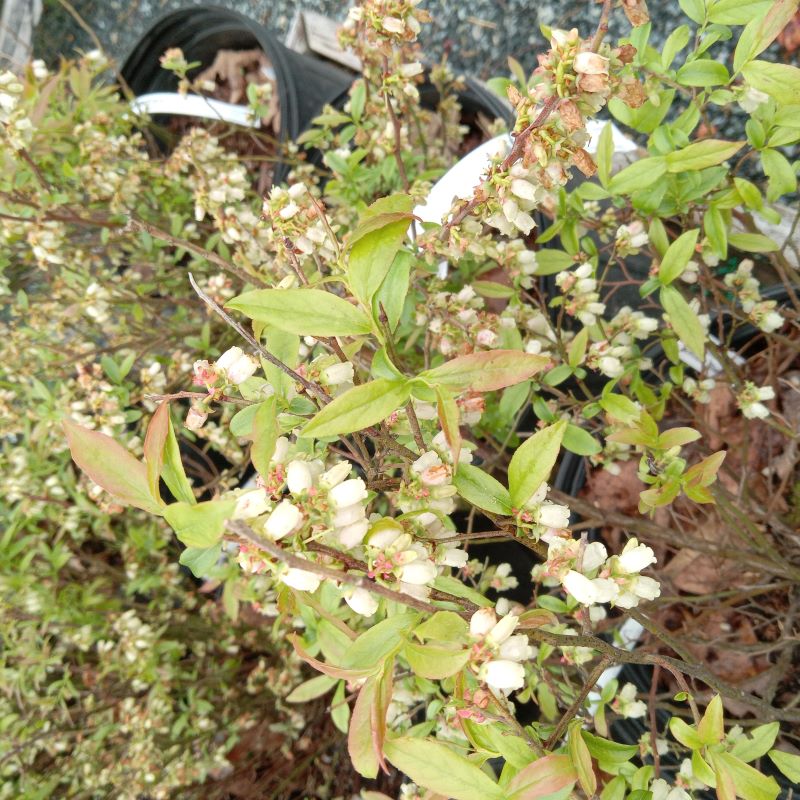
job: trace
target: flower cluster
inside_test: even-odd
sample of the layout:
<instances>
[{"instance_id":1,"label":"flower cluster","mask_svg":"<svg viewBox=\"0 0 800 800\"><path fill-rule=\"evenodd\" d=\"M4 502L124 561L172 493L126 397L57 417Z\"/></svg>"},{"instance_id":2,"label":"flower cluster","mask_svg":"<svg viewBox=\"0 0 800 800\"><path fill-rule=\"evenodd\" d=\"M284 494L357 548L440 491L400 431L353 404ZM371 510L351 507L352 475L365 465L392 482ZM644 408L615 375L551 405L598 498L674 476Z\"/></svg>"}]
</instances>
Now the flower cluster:
<instances>
[{"instance_id":1,"label":"flower cluster","mask_svg":"<svg viewBox=\"0 0 800 800\"><path fill-rule=\"evenodd\" d=\"M774 300L762 300L759 281L752 275L754 264L751 259L743 259L737 267L736 271L725 276L725 284L736 293L742 308L752 323L765 333L770 333L782 327L784 320L781 314L775 310L778 303Z\"/></svg>"},{"instance_id":2,"label":"flower cluster","mask_svg":"<svg viewBox=\"0 0 800 800\"><path fill-rule=\"evenodd\" d=\"M471 666L477 673L479 680L493 689L507 694L523 687L525 683L525 672L524 663L536 656L536 649L530 645L525 634L513 634L519 623L519 618L511 613L499 618L492 608L482 608L474 613L470 619L469 632L475 641L471 653Z\"/></svg>"}]
</instances>

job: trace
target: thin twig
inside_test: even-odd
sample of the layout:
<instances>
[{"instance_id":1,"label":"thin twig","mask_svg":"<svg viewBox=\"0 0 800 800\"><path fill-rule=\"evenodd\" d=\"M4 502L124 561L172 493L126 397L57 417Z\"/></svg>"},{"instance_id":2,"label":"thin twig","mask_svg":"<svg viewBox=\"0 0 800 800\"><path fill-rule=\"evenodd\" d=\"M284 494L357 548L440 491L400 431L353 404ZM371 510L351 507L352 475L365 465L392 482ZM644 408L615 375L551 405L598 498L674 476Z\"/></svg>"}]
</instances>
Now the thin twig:
<instances>
[{"instance_id":1,"label":"thin twig","mask_svg":"<svg viewBox=\"0 0 800 800\"><path fill-rule=\"evenodd\" d=\"M262 357L285 373L324 403L330 402L331 398L323 389L316 384L309 381L276 357L262 346L257 340L229 315L197 285L192 273L188 273L190 284L203 302L215 313L219 316L249 344Z\"/></svg>"},{"instance_id":2,"label":"thin twig","mask_svg":"<svg viewBox=\"0 0 800 800\"><path fill-rule=\"evenodd\" d=\"M251 283L261 287L265 287L269 285L259 277L246 272L215 253L191 242L175 236L141 219L130 217L128 225L132 228L144 231L155 238L166 242L176 247L184 249L203 258L240 279L244 283Z\"/></svg>"}]
</instances>

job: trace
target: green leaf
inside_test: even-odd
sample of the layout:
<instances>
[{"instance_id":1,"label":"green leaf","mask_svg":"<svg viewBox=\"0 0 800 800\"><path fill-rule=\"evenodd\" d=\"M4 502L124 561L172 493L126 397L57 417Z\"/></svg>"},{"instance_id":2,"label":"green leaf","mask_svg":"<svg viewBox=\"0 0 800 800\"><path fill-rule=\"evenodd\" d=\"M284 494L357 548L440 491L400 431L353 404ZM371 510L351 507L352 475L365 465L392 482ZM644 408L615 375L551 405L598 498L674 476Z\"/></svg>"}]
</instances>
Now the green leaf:
<instances>
[{"instance_id":1,"label":"green leaf","mask_svg":"<svg viewBox=\"0 0 800 800\"><path fill-rule=\"evenodd\" d=\"M684 721L678 717L672 717L669 722L669 729L675 739L686 747L692 750L700 750L703 746L703 741L694 727L690 726Z\"/></svg>"},{"instance_id":2,"label":"green leaf","mask_svg":"<svg viewBox=\"0 0 800 800\"><path fill-rule=\"evenodd\" d=\"M493 281L483 280L475 280L470 284L477 294L483 297L497 299L508 299L516 295L515 289L511 286Z\"/></svg>"},{"instance_id":3,"label":"green leaf","mask_svg":"<svg viewBox=\"0 0 800 800\"><path fill-rule=\"evenodd\" d=\"M755 17L760 15L772 4L771 0L717 0L709 5L708 17L710 22L725 25L745 25Z\"/></svg>"},{"instance_id":4,"label":"green leaf","mask_svg":"<svg viewBox=\"0 0 800 800\"><path fill-rule=\"evenodd\" d=\"M420 641L430 639L441 642L458 642L463 641L469 630L469 625L464 619L454 612L450 611L438 611L414 629L413 633Z\"/></svg>"},{"instance_id":5,"label":"green leaf","mask_svg":"<svg viewBox=\"0 0 800 800\"><path fill-rule=\"evenodd\" d=\"M396 330L403 312L409 288L411 269L413 258L411 254L405 251L400 251L396 255L386 276L372 299L373 315L376 320L380 319L381 306L385 312L389 329L392 333Z\"/></svg>"},{"instance_id":6,"label":"green leaf","mask_svg":"<svg viewBox=\"0 0 800 800\"><path fill-rule=\"evenodd\" d=\"M284 364L294 369L298 362L300 338L299 336L271 326L263 326L263 330L256 337L263 336L268 351ZM294 384L293 379L278 367L262 358L261 363L266 379L280 397L287 398L290 394ZM255 323L254 329L263 324Z\"/></svg>"},{"instance_id":7,"label":"green leaf","mask_svg":"<svg viewBox=\"0 0 800 800\"><path fill-rule=\"evenodd\" d=\"M746 82L751 86L770 95L782 105L791 105L800 103L800 68L789 65L756 60L743 65L741 72Z\"/></svg>"},{"instance_id":8,"label":"green leaf","mask_svg":"<svg viewBox=\"0 0 800 800\"><path fill-rule=\"evenodd\" d=\"M667 172L667 164L664 157L650 157L636 161L613 176L608 184L609 191L618 195L628 195L635 191L648 188L661 178Z\"/></svg>"},{"instance_id":9,"label":"green leaf","mask_svg":"<svg viewBox=\"0 0 800 800\"><path fill-rule=\"evenodd\" d=\"M574 338L570 344L568 350L568 363L570 367L574 369L582 363L586 352L588 341L588 328L583 327Z\"/></svg>"},{"instance_id":10,"label":"green leaf","mask_svg":"<svg viewBox=\"0 0 800 800\"><path fill-rule=\"evenodd\" d=\"M337 397L322 409L317 414L300 432L301 437L327 438L346 434L361 430L384 420L407 401L410 395L410 384L406 381L396 381L385 379L379 379L352 388Z\"/></svg>"},{"instance_id":11,"label":"green leaf","mask_svg":"<svg viewBox=\"0 0 800 800\"><path fill-rule=\"evenodd\" d=\"M252 425L252 437L253 441L250 454L253 465L261 476L266 478L270 471L270 462L275 450L275 446L279 435L276 401L274 395L257 406Z\"/></svg>"},{"instance_id":12,"label":"green leaf","mask_svg":"<svg viewBox=\"0 0 800 800\"><path fill-rule=\"evenodd\" d=\"M203 578L207 576L209 572L217 563L221 554L221 544L217 543L208 547L188 547L182 551L179 559L179 563L187 567L196 578Z\"/></svg>"},{"instance_id":13,"label":"green leaf","mask_svg":"<svg viewBox=\"0 0 800 800\"><path fill-rule=\"evenodd\" d=\"M146 466L110 437L102 433L85 428L65 418L63 425L73 460L84 473L121 503L133 506L158 515L162 514L162 506L152 497Z\"/></svg>"},{"instance_id":14,"label":"green leaf","mask_svg":"<svg viewBox=\"0 0 800 800\"><path fill-rule=\"evenodd\" d=\"M757 56L769 46L792 19L797 10L799 0L777 0L763 3L761 8L757 10L753 8L755 3L742 3L737 0L718 0L717 5L737 5L742 21L735 24L747 24L741 35L734 54L734 70L738 71L744 64Z\"/></svg>"},{"instance_id":15,"label":"green leaf","mask_svg":"<svg viewBox=\"0 0 800 800\"><path fill-rule=\"evenodd\" d=\"M229 301L227 307L237 310L254 320L265 323L284 331L303 336L344 336L365 334L371 331L371 321L363 311L336 295L322 290L304 288L300 289L264 289L247 292Z\"/></svg>"},{"instance_id":16,"label":"green leaf","mask_svg":"<svg viewBox=\"0 0 800 800\"><path fill-rule=\"evenodd\" d=\"M760 152L761 161L764 172L769 179L769 185L766 198L772 203L783 195L794 192L797 188L797 178L794 168L785 156L776 149L768 148Z\"/></svg>"},{"instance_id":17,"label":"green leaf","mask_svg":"<svg viewBox=\"0 0 800 800\"><path fill-rule=\"evenodd\" d=\"M744 800L775 800L780 792L780 787L774 778L765 776L760 772L729 753L725 752L716 753L711 751L709 755L713 766L723 765L732 780L736 795Z\"/></svg>"},{"instance_id":18,"label":"green leaf","mask_svg":"<svg viewBox=\"0 0 800 800\"><path fill-rule=\"evenodd\" d=\"M224 500L205 501L194 505L180 502L167 506L164 511L164 517L174 530L179 540L188 547L195 548L208 548L218 543L222 537L226 522L233 514L236 504L236 499Z\"/></svg>"},{"instance_id":19,"label":"green leaf","mask_svg":"<svg viewBox=\"0 0 800 800\"><path fill-rule=\"evenodd\" d=\"M574 262L572 256L561 250L548 248L536 251L536 268L534 274L542 276L558 273L572 266Z\"/></svg>"},{"instance_id":20,"label":"green leaf","mask_svg":"<svg viewBox=\"0 0 800 800\"><path fill-rule=\"evenodd\" d=\"M677 53L681 50L688 44L690 36L690 31L688 25L681 25L672 32L667 39L662 49L661 58L661 65L664 70L669 69Z\"/></svg>"},{"instance_id":21,"label":"green leaf","mask_svg":"<svg viewBox=\"0 0 800 800\"><path fill-rule=\"evenodd\" d=\"M782 751L776 750L771 750L768 754L769 757L784 776L794 783L800 784L800 756Z\"/></svg>"},{"instance_id":22,"label":"green leaf","mask_svg":"<svg viewBox=\"0 0 800 800\"><path fill-rule=\"evenodd\" d=\"M742 733L736 740L731 750L733 755L745 762L750 762L765 755L772 747L780 730L780 725L777 721L758 726L747 733Z\"/></svg>"},{"instance_id":23,"label":"green leaf","mask_svg":"<svg viewBox=\"0 0 800 800\"><path fill-rule=\"evenodd\" d=\"M772 239L762 234L752 233L730 233L728 239L730 245L740 250L747 252L774 252L780 249L779 245Z\"/></svg>"},{"instance_id":24,"label":"green leaf","mask_svg":"<svg viewBox=\"0 0 800 800\"><path fill-rule=\"evenodd\" d=\"M707 139L702 141L693 143L679 150L669 153L665 156L668 172L672 173L687 172L693 172L722 163L730 158L742 148L745 142L732 142L714 139Z\"/></svg>"},{"instance_id":25,"label":"green leaf","mask_svg":"<svg viewBox=\"0 0 800 800\"><path fill-rule=\"evenodd\" d=\"M394 766L422 788L454 800L507 800L505 792L485 773L476 765L456 753L449 747L433 739L420 739L409 737L398 737L385 741L385 755Z\"/></svg>"},{"instance_id":26,"label":"green leaf","mask_svg":"<svg viewBox=\"0 0 800 800\"><path fill-rule=\"evenodd\" d=\"M536 760L519 771L510 781L507 788L509 793L508 800L544 800L544 798L566 798L571 792L578 778L578 774L567 756L551 754Z\"/></svg>"},{"instance_id":27,"label":"green leaf","mask_svg":"<svg viewBox=\"0 0 800 800\"><path fill-rule=\"evenodd\" d=\"M712 59L698 59L687 63L678 70L677 75L678 82L685 86L704 87L726 84L731 78L724 64Z\"/></svg>"},{"instance_id":28,"label":"green leaf","mask_svg":"<svg viewBox=\"0 0 800 800\"><path fill-rule=\"evenodd\" d=\"M328 676L323 674L310 679L300 684L286 696L285 700L290 703L302 703L310 701L322 696L328 692L337 682L337 680Z\"/></svg>"},{"instance_id":29,"label":"green leaf","mask_svg":"<svg viewBox=\"0 0 800 800\"><path fill-rule=\"evenodd\" d=\"M513 505L518 508L522 508L536 491L548 478L556 461L567 424L566 419L560 421L537 432L529 438L515 451L508 467L509 489Z\"/></svg>"},{"instance_id":30,"label":"green leaf","mask_svg":"<svg viewBox=\"0 0 800 800\"><path fill-rule=\"evenodd\" d=\"M345 682L343 680L339 682L331 702L331 718L337 730L344 734L348 734L349 730L350 708L345 695Z\"/></svg>"},{"instance_id":31,"label":"green leaf","mask_svg":"<svg viewBox=\"0 0 800 800\"><path fill-rule=\"evenodd\" d=\"M720 695L715 695L708 705L702 718L697 728L697 733L704 745L711 745L720 742L724 736L724 729L723 706Z\"/></svg>"},{"instance_id":32,"label":"green leaf","mask_svg":"<svg viewBox=\"0 0 800 800\"><path fill-rule=\"evenodd\" d=\"M597 788L597 780L592 765L591 755L588 748L581 735L581 721L575 720L568 726L568 751L570 760L577 771L578 780L582 789L587 796L591 797L595 795Z\"/></svg>"},{"instance_id":33,"label":"green leaf","mask_svg":"<svg viewBox=\"0 0 800 800\"><path fill-rule=\"evenodd\" d=\"M375 752L372 730L372 717L378 686L378 677L371 677L364 684L358 694L353 710L349 725L348 738L348 751L353 766L360 775L367 778L376 778L379 767L378 758Z\"/></svg>"},{"instance_id":34,"label":"green leaf","mask_svg":"<svg viewBox=\"0 0 800 800\"><path fill-rule=\"evenodd\" d=\"M459 411L458 406L452 394L443 386L436 386L437 408L439 423L451 452L452 463L458 466L462 443L459 425Z\"/></svg>"},{"instance_id":35,"label":"green leaf","mask_svg":"<svg viewBox=\"0 0 800 800\"><path fill-rule=\"evenodd\" d=\"M715 205L710 205L707 210L703 220L704 230L706 235L716 254L721 258L727 258L727 227L721 211Z\"/></svg>"},{"instance_id":36,"label":"green leaf","mask_svg":"<svg viewBox=\"0 0 800 800\"><path fill-rule=\"evenodd\" d=\"M571 423L566 426L562 443L565 449L580 456L590 456L602 452L602 445L586 430L574 424Z\"/></svg>"},{"instance_id":37,"label":"green leaf","mask_svg":"<svg viewBox=\"0 0 800 800\"><path fill-rule=\"evenodd\" d=\"M628 762L633 757L638 754L638 747L634 745L623 745L604 738L596 736L582 729L581 734L591 754L597 761L607 765L619 766Z\"/></svg>"},{"instance_id":38,"label":"green leaf","mask_svg":"<svg viewBox=\"0 0 800 800\"><path fill-rule=\"evenodd\" d=\"M178 442L170 419L168 419L168 429L167 438L164 445L163 455L162 478L176 500L193 504L197 502L190 482L186 475L182 462Z\"/></svg>"},{"instance_id":39,"label":"green leaf","mask_svg":"<svg viewBox=\"0 0 800 800\"><path fill-rule=\"evenodd\" d=\"M441 575L434 580L434 588L452 595L456 597L468 600L480 607L494 607L494 603L475 590L468 586L462 581L451 576Z\"/></svg>"},{"instance_id":40,"label":"green leaf","mask_svg":"<svg viewBox=\"0 0 800 800\"><path fill-rule=\"evenodd\" d=\"M471 354L454 358L435 368L422 372L419 377L431 383L444 386L455 391L470 390L476 392L484 392L498 390L525 381L543 369L549 362L549 358L514 350L490 350Z\"/></svg>"},{"instance_id":41,"label":"green leaf","mask_svg":"<svg viewBox=\"0 0 800 800\"><path fill-rule=\"evenodd\" d=\"M700 25L705 21L706 10L704 0L679 0L679 4L684 13L694 22Z\"/></svg>"},{"instance_id":42,"label":"green leaf","mask_svg":"<svg viewBox=\"0 0 800 800\"><path fill-rule=\"evenodd\" d=\"M609 392L600 398L599 403L601 407L610 417L627 425L631 425L639 420L641 414L641 410L635 402L626 396Z\"/></svg>"},{"instance_id":43,"label":"green leaf","mask_svg":"<svg viewBox=\"0 0 800 800\"><path fill-rule=\"evenodd\" d=\"M378 200L365 211L349 240L349 253L347 267L348 283L353 294L367 307L389 272L396 255L402 245L413 217L411 210L414 202L408 195L395 194Z\"/></svg>"},{"instance_id":44,"label":"green leaf","mask_svg":"<svg viewBox=\"0 0 800 800\"><path fill-rule=\"evenodd\" d=\"M440 680L458 674L470 658L470 651L437 645L425 645L408 642L403 647L402 654L415 674L421 677L433 680Z\"/></svg>"},{"instance_id":45,"label":"green leaf","mask_svg":"<svg viewBox=\"0 0 800 800\"><path fill-rule=\"evenodd\" d=\"M676 279L682 274L695 252L695 248L700 230L695 228L681 234L669 247L662 260L658 273L660 282L666 286Z\"/></svg>"},{"instance_id":46,"label":"green leaf","mask_svg":"<svg viewBox=\"0 0 800 800\"><path fill-rule=\"evenodd\" d=\"M415 613L401 613L387 618L376 624L360 635L352 644L344 655L342 666L347 669L354 670L380 668L383 662L388 656L399 648L402 643L400 635L410 630L419 619L419 615Z\"/></svg>"},{"instance_id":47,"label":"green leaf","mask_svg":"<svg viewBox=\"0 0 800 800\"><path fill-rule=\"evenodd\" d=\"M495 479L482 470L470 464L458 464L458 466L453 482L460 496L473 505L481 509L498 515L507 516L511 514L512 508L511 498L506 488Z\"/></svg>"},{"instance_id":48,"label":"green leaf","mask_svg":"<svg viewBox=\"0 0 800 800\"><path fill-rule=\"evenodd\" d=\"M702 360L704 356L705 340L705 331L697 315L682 296L679 291L671 286L661 288L660 299L661 305L669 316L670 322L678 337L691 352Z\"/></svg>"}]
</instances>

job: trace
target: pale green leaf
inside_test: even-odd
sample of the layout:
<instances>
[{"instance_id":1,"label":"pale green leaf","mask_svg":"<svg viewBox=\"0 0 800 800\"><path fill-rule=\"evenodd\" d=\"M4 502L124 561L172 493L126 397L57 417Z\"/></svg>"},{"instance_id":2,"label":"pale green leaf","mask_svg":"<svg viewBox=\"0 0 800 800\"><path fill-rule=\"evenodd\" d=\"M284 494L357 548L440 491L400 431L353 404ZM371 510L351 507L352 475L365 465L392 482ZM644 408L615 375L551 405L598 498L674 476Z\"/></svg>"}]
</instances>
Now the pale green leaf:
<instances>
[{"instance_id":1,"label":"pale green leaf","mask_svg":"<svg viewBox=\"0 0 800 800\"><path fill-rule=\"evenodd\" d=\"M800 68L787 64L781 64L756 60L745 64L742 68L742 74L748 84L753 87L770 95L781 104L786 105L800 104Z\"/></svg>"},{"instance_id":2,"label":"pale green leaf","mask_svg":"<svg viewBox=\"0 0 800 800\"><path fill-rule=\"evenodd\" d=\"M536 251L536 264L535 275L543 276L557 273L567 269L574 264L573 257L563 250L548 248Z\"/></svg>"},{"instance_id":3,"label":"pale green leaf","mask_svg":"<svg viewBox=\"0 0 800 800\"><path fill-rule=\"evenodd\" d=\"M752 233L730 233L728 239L730 245L740 250L747 252L774 252L780 249L779 245L771 238L762 234Z\"/></svg>"},{"instance_id":4,"label":"pale green leaf","mask_svg":"<svg viewBox=\"0 0 800 800\"><path fill-rule=\"evenodd\" d=\"M263 289L247 292L227 302L226 306L244 314L250 318L293 334L328 337L366 334L371 331L371 321L364 312L344 299L324 290L304 288L300 289Z\"/></svg>"},{"instance_id":5,"label":"pale green leaf","mask_svg":"<svg viewBox=\"0 0 800 800\"><path fill-rule=\"evenodd\" d=\"M782 751L776 750L772 750L767 754L782 774L795 783L800 784L800 756Z\"/></svg>"},{"instance_id":6,"label":"pale green leaf","mask_svg":"<svg viewBox=\"0 0 800 800\"><path fill-rule=\"evenodd\" d=\"M415 674L421 677L433 680L440 680L458 674L470 658L470 651L446 646L428 644L417 644L413 642L408 642L403 647L402 654Z\"/></svg>"},{"instance_id":7,"label":"pale green leaf","mask_svg":"<svg viewBox=\"0 0 800 800\"><path fill-rule=\"evenodd\" d=\"M608 188L614 194L623 195L630 194L635 191L648 188L661 178L667 172L667 164L664 157L650 157L636 161L613 176L610 181Z\"/></svg>"},{"instance_id":8,"label":"pale green leaf","mask_svg":"<svg viewBox=\"0 0 800 800\"><path fill-rule=\"evenodd\" d=\"M324 674L318 675L302 683L293 689L284 699L290 703L302 703L310 701L322 696L328 692L338 681Z\"/></svg>"},{"instance_id":9,"label":"pale green leaf","mask_svg":"<svg viewBox=\"0 0 800 800\"><path fill-rule=\"evenodd\" d=\"M233 514L236 504L236 499L200 502L194 505L180 502L169 505L164 510L164 517L174 530L179 540L188 547L199 548L208 548L219 542L222 537L226 522Z\"/></svg>"},{"instance_id":10,"label":"pale green leaf","mask_svg":"<svg viewBox=\"0 0 800 800\"><path fill-rule=\"evenodd\" d=\"M560 421L537 432L529 438L515 451L508 467L509 489L513 505L518 508L522 508L536 491L548 478L556 461L567 424L566 419Z\"/></svg>"},{"instance_id":11,"label":"pale green leaf","mask_svg":"<svg viewBox=\"0 0 800 800\"><path fill-rule=\"evenodd\" d=\"M683 233L671 243L661 262L658 274L660 282L664 285L668 285L680 276L683 272L695 253L695 248L699 234L699 229L695 228Z\"/></svg>"},{"instance_id":12,"label":"pale green leaf","mask_svg":"<svg viewBox=\"0 0 800 800\"><path fill-rule=\"evenodd\" d=\"M689 145L679 150L666 154L667 171L672 173L685 172L693 172L722 163L730 158L742 148L745 142L732 142L714 139L706 139Z\"/></svg>"},{"instance_id":13,"label":"pale green leaf","mask_svg":"<svg viewBox=\"0 0 800 800\"><path fill-rule=\"evenodd\" d=\"M505 792L481 769L446 745L436 740L407 737L398 737L385 741L385 755L394 766L422 788L454 800L507 800Z\"/></svg>"},{"instance_id":14,"label":"pale green leaf","mask_svg":"<svg viewBox=\"0 0 800 800\"><path fill-rule=\"evenodd\" d=\"M580 456L589 456L599 454L602 450L602 446L588 431L574 424L571 423L566 427L563 439L562 444L565 449Z\"/></svg>"},{"instance_id":15,"label":"pale green leaf","mask_svg":"<svg viewBox=\"0 0 800 800\"><path fill-rule=\"evenodd\" d=\"M735 787L735 795L745 800L776 800L781 788L773 777L768 777L736 757L726 752L715 753L711 751L710 756L713 766L722 765L730 776Z\"/></svg>"},{"instance_id":16,"label":"pale green leaf","mask_svg":"<svg viewBox=\"0 0 800 800\"><path fill-rule=\"evenodd\" d=\"M349 725L348 738L348 751L353 766L358 773L366 778L375 778L378 772L379 765L375 750L372 732L372 714L378 688L378 677L370 677L360 689L353 710Z\"/></svg>"},{"instance_id":17,"label":"pale green leaf","mask_svg":"<svg viewBox=\"0 0 800 800\"><path fill-rule=\"evenodd\" d=\"M661 305L669 316L670 322L678 337L688 349L700 359L704 358L706 332L698 317L677 289L671 286L662 288L660 295Z\"/></svg>"},{"instance_id":18,"label":"pale green leaf","mask_svg":"<svg viewBox=\"0 0 800 800\"><path fill-rule=\"evenodd\" d=\"M209 572L218 562L221 554L221 544L217 543L208 547L188 547L182 551L179 560L180 564L187 567L196 578L203 578L207 577Z\"/></svg>"},{"instance_id":19,"label":"pale green leaf","mask_svg":"<svg viewBox=\"0 0 800 800\"><path fill-rule=\"evenodd\" d=\"M379 379L352 388L337 397L323 408L300 432L301 437L328 438L358 431L383 421L406 402L410 395L410 384L406 381Z\"/></svg>"},{"instance_id":20,"label":"pale green leaf","mask_svg":"<svg viewBox=\"0 0 800 800\"><path fill-rule=\"evenodd\" d=\"M270 462L275 450L275 446L279 435L279 430L277 420L277 409L274 395L258 405L253 419L252 430L252 445L250 453L252 463L260 475L266 478L270 471Z\"/></svg>"},{"instance_id":21,"label":"pale green leaf","mask_svg":"<svg viewBox=\"0 0 800 800\"><path fill-rule=\"evenodd\" d=\"M453 482L461 496L470 503L477 507L495 514L506 516L511 514L511 498L506 488L495 479L479 468L469 464L462 464L458 466Z\"/></svg>"},{"instance_id":22,"label":"pale green leaf","mask_svg":"<svg viewBox=\"0 0 800 800\"><path fill-rule=\"evenodd\" d=\"M347 669L355 670L379 668L387 657L399 648L402 643L400 634L409 631L419 619L419 615L415 613L400 613L385 619L370 628L353 641L343 658L342 666Z\"/></svg>"},{"instance_id":23,"label":"pale green leaf","mask_svg":"<svg viewBox=\"0 0 800 800\"><path fill-rule=\"evenodd\" d=\"M698 59L687 63L678 70L677 75L678 82L685 86L704 87L726 84L731 78L724 64L712 59Z\"/></svg>"}]
</instances>

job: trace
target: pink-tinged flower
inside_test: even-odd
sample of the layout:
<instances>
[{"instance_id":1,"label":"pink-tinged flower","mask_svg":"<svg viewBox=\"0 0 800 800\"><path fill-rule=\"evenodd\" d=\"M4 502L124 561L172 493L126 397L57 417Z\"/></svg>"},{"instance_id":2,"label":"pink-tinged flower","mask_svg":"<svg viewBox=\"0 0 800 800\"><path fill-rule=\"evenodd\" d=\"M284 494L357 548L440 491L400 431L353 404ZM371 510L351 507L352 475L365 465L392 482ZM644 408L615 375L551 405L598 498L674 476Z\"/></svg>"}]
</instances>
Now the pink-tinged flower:
<instances>
[{"instance_id":1,"label":"pink-tinged flower","mask_svg":"<svg viewBox=\"0 0 800 800\"><path fill-rule=\"evenodd\" d=\"M194 384L208 387L213 385L217 380L219 376L215 368L211 366L207 360L199 360L194 362L193 368L194 380Z\"/></svg>"},{"instance_id":2,"label":"pink-tinged flower","mask_svg":"<svg viewBox=\"0 0 800 800\"><path fill-rule=\"evenodd\" d=\"M388 32L396 34L402 34L405 30L405 24L402 19L390 16L385 16L382 21L382 27Z\"/></svg>"},{"instance_id":3,"label":"pink-tinged flower","mask_svg":"<svg viewBox=\"0 0 800 800\"><path fill-rule=\"evenodd\" d=\"M525 674L523 665L514 661L503 659L488 661L481 669L480 676L490 687L503 692L511 692L522 688L525 684Z\"/></svg>"},{"instance_id":4,"label":"pink-tinged flower","mask_svg":"<svg viewBox=\"0 0 800 800\"><path fill-rule=\"evenodd\" d=\"M300 524L302 520L302 514L300 510L287 500L283 500L273 511L267 519L265 525L265 531L272 540L277 541L295 530Z\"/></svg>"}]
</instances>

